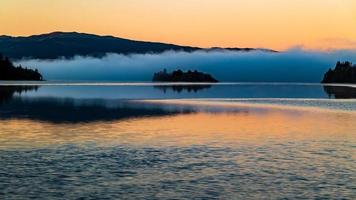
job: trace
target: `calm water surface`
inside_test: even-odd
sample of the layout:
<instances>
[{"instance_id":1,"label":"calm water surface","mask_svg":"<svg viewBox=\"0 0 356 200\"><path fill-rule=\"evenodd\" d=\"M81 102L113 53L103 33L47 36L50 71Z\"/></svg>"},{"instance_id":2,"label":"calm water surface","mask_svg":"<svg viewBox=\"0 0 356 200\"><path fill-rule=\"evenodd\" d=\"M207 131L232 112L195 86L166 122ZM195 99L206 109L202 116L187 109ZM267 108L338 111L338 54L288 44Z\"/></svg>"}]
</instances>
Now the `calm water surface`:
<instances>
[{"instance_id":1,"label":"calm water surface","mask_svg":"<svg viewBox=\"0 0 356 200\"><path fill-rule=\"evenodd\" d=\"M37 85L26 83L9 86L0 86L0 199L131 199L288 199L303 198L334 199L356 199L356 193L356 98L356 88L352 86L330 86L299 84L241 84L193 85L112 84L63 84Z\"/></svg>"}]
</instances>

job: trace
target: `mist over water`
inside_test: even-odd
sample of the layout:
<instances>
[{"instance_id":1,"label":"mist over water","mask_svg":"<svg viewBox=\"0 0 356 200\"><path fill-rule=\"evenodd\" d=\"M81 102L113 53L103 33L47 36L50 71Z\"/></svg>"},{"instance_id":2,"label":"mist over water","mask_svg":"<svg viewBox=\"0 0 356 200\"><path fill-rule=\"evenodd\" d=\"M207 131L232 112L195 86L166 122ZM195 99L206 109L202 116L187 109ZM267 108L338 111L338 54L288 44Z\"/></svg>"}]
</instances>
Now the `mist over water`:
<instances>
[{"instance_id":1,"label":"mist over water","mask_svg":"<svg viewBox=\"0 0 356 200\"><path fill-rule=\"evenodd\" d=\"M92 81L151 81L153 73L165 68L169 70L179 69L188 70L188 69L197 70L209 73L221 81L230 82L320 82L325 71L334 66L337 61L356 61L356 50L320 52L314 51L306 51L299 49L291 49L285 52L273 53L260 51L246 52L222 51L214 51L208 52L204 51L188 52L178 52L170 51L159 54L134 54L130 55L110 54L102 58L84 57L76 57L72 59L42 60L31 59L19 61L18 63L32 68L37 68L44 76L46 80Z\"/></svg>"}]
</instances>

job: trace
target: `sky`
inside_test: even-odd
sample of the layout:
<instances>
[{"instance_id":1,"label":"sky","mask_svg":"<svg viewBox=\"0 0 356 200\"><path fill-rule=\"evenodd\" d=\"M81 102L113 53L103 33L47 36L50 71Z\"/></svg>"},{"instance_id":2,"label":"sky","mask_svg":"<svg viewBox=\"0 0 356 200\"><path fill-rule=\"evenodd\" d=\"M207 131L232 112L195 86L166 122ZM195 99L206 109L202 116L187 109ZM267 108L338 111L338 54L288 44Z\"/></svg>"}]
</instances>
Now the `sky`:
<instances>
[{"instance_id":1,"label":"sky","mask_svg":"<svg viewBox=\"0 0 356 200\"><path fill-rule=\"evenodd\" d=\"M73 31L115 36L139 40L164 42L185 45L204 47L218 46L223 47L253 47L268 48L278 50L284 50L295 47L307 49L327 50L344 49L356 49L356 0L222 0L0 0L0 35L24 36L59 31Z\"/></svg>"}]
</instances>

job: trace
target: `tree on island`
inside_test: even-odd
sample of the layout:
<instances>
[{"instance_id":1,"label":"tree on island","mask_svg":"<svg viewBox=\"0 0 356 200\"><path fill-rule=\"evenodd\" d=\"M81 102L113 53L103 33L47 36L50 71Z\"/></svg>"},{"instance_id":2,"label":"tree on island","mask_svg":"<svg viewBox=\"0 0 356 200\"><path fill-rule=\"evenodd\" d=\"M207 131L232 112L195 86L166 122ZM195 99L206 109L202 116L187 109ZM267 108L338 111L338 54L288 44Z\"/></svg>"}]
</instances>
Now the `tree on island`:
<instances>
[{"instance_id":1,"label":"tree on island","mask_svg":"<svg viewBox=\"0 0 356 200\"><path fill-rule=\"evenodd\" d=\"M345 61L347 62L337 62L336 67L333 69L329 69L328 72L326 72L322 81L322 83L356 83L356 67L354 64L353 66L351 62Z\"/></svg>"},{"instance_id":2,"label":"tree on island","mask_svg":"<svg viewBox=\"0 0 356 200\"><path fill-rule=\"evenodd\" d=\"M16 66L12 63L8 57L4 57L1 53L0 56L0 80L27 80L38 81L42 81L43 79L42 75L39 73L37 69L33 70L32 69L24 68L20 65L21 66Z\"/></svg>"},{"instance_id":3,"label":"tree on island","mask_svg":"<svg viewBox=\"0 0 356 200\"><path fill-rule=\"evenodd\" d=\"M209 74L203 73L196 70L194 71L189 70L186 72L181 71L183 70L176 70L169 74L165 68L164 70L154 74L153 79L154 82L205 82L214 83L219 82Z\"/></svg>"}]
</instances>

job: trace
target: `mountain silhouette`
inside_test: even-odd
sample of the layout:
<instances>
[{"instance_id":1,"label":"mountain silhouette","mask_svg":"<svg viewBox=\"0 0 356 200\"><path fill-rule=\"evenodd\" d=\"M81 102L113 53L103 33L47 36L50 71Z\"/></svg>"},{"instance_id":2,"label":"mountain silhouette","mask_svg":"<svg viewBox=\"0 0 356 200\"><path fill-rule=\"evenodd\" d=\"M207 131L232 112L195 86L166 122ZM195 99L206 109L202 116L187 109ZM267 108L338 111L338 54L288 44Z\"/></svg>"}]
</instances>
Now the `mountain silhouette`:
<instances>
[{"instance_id":1,"label":"mountain silhouette","mask_svg":"<svg viewBox=\"0 0 356 200\"><path fill-rule=\"evenodd\" d=\"M25 37L0 36L0 52L9 57L14 59L31 58L42 59L71 58L77 55L82 56L102 57L109 53L129 54L136 53L140 54L145 53L161 53L168 50L190 52L198 50L224 50L223 48L218 48L216 47L208 49L204 49L196 47L173 45L175 44L168 44L156 42L150 42L138 41L109 36L102 36L91 34L72 32L55 32L47 34L36 35ZM236 51L249 51L256 50L269 51L273 52L272 50L264 49L242 48L227 48L225 50Z\"/></svg>"}]
</instances>

